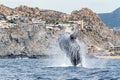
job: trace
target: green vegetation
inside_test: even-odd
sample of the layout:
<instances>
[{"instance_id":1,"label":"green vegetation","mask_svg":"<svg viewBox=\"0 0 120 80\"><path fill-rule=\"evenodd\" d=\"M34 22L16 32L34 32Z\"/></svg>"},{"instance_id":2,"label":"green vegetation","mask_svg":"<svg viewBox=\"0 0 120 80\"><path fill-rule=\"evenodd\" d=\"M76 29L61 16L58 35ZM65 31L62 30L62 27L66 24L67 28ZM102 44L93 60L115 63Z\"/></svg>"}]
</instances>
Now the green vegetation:
<instances>
[{"instance_id":1,"label":"green vegetation","mask_svg":"<svg viewBox=\"0 0 120 80\"><path fill-rule=\"evenodd\" d=\"M9 20L6 21L10 23L15 23L15 20L13 19Z\"/></svg>"}]
</instances>

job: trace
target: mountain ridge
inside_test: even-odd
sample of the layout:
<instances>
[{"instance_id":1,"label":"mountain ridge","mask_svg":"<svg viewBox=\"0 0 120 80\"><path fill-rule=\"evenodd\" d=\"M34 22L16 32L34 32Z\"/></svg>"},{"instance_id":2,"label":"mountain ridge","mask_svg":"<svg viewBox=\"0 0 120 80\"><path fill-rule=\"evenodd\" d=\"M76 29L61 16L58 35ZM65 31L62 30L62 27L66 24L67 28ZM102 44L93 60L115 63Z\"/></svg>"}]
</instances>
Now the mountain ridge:
<instances>
[{"instance_id":1,"label":"mountain ridge","mask_svg":"<svg viewBox=\"0 0 120 80\"><path fill-rule=\"evenodd\" d=\"M109 13L100 13L99 15L101 19L107 26L114 27L120 27L120 22L119 24L120 20L120 8L117 8L117 9Z\"/></svg>"}]
</instances>

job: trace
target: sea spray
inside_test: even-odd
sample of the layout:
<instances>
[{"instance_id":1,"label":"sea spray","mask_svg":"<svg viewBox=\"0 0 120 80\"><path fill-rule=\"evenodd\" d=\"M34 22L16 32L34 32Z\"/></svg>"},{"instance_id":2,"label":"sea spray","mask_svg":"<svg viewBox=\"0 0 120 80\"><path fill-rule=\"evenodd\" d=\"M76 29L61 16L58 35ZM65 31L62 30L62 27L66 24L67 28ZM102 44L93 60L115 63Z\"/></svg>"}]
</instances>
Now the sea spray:
<instances>
[{"instance_id":1,"label":"sea spray","mask_svg":"<svg viewBox=\"0 0 120 80\"><path fill-rule=\"evenodd\" d=\"M81 63L82 67L86 67L87 65L87 60L86 62L87 57L87 53L88 53L86 45L84 43L77 40L77 41L79 44L81 49L80 50L82 60Z\"/></svg>"},{"instance_id":2,"label":"sea spray","mask_svg":"<svg viewBox=\"0 0 120 80\"><path fill-rule=\"evenodd\" d=\"M52 55L52 57L50 57L50 61L48 62L48 66L51 67L63 67L72 66L72 65L69 59L66 55L65 52L64 52L60 49L58 41L58 37L57 36L53 38L50 43L49 48L47 51L47 55L48 54Z\"/></svg>"},{"instance_id":3,"label":"sea spray","mask_svg":"<svg viewBox=\"0 0 120 80\"><path fill-rule=\"evenodd\" d=\"M82 60L81 65L82 63L82 67L89 68L105 68L106 66L106 64L108 60L98 58L94 57L95 56L91 54L93 53L88 53L87 44L86 46L83 42L79 42L79 44L81 48L81 52Z\"/></svg>"},{"instance_id":4,"label":"sea spray","mask_svg":"<svg viewBox=\"0 0 120 80\"><path fill-rule=\"evenodd\" d=\"M49 51L48 49L47 53L52 55L52 57L48 63L50 64L47 66L52 67L65 67L72 66L72 65L69 58L68 57L64 51L60 49L59 42L58 41L58 37L56 37L51 40ZM81 66L87 68L105 68L106 66L107 60L100 59L96 58L92 55L91 56L89 52L88 54L88 49L86 44L82 42L81 42L78 40L76 40L79 45L80 45L80 49L81 63L76 66Z\"/></svg>"}]
</instances>

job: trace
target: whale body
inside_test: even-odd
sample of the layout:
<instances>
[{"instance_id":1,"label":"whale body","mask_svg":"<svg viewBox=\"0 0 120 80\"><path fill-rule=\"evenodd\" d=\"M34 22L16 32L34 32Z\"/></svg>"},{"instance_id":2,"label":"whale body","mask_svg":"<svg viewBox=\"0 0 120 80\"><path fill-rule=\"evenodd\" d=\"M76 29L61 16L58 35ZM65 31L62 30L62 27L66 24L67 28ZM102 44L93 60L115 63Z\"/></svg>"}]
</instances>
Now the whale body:
<instances>
[{"instance_id":1,"label":"whale body","mask_svg":"<svg viewBox=\"0 0 120 80\"><path fill-rule=\"evenodd\" d=\"M67 34L61 34L58 38L59 45L62 51L63 50L66 54L67 56L70 60L72 64L72 65L76 66L77 65L81 62L80 49L80 47L76 40L77 36L77 32L74 32L74 33L70 35L66 33Z\"/></svg>"}]
</instances>

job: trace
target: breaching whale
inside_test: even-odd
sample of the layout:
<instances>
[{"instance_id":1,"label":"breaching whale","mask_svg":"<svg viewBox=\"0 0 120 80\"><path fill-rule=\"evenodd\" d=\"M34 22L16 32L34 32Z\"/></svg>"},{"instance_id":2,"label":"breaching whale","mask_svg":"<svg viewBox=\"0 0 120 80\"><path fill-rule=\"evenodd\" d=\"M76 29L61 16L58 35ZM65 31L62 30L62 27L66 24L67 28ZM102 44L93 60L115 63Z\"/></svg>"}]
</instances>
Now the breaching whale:
<instances>
[{"instance_id":1,"label":"breaching whale","mask_svg":"<svg viewBox=\"0 0 120 80\"><path fill-rule=\"evenodd\" d=\"M81 64L81 56L80 51L80 47L77 41L76 40L78 32L79 31L75 31L71 34L66 34L68 33L62 34L60 34L58 38L59 45L62 51L63 50L66 54L67 56L70 60L73 66L74 65L75 66L79 64L80 62Z\"/></svg>"}]
</instances>

